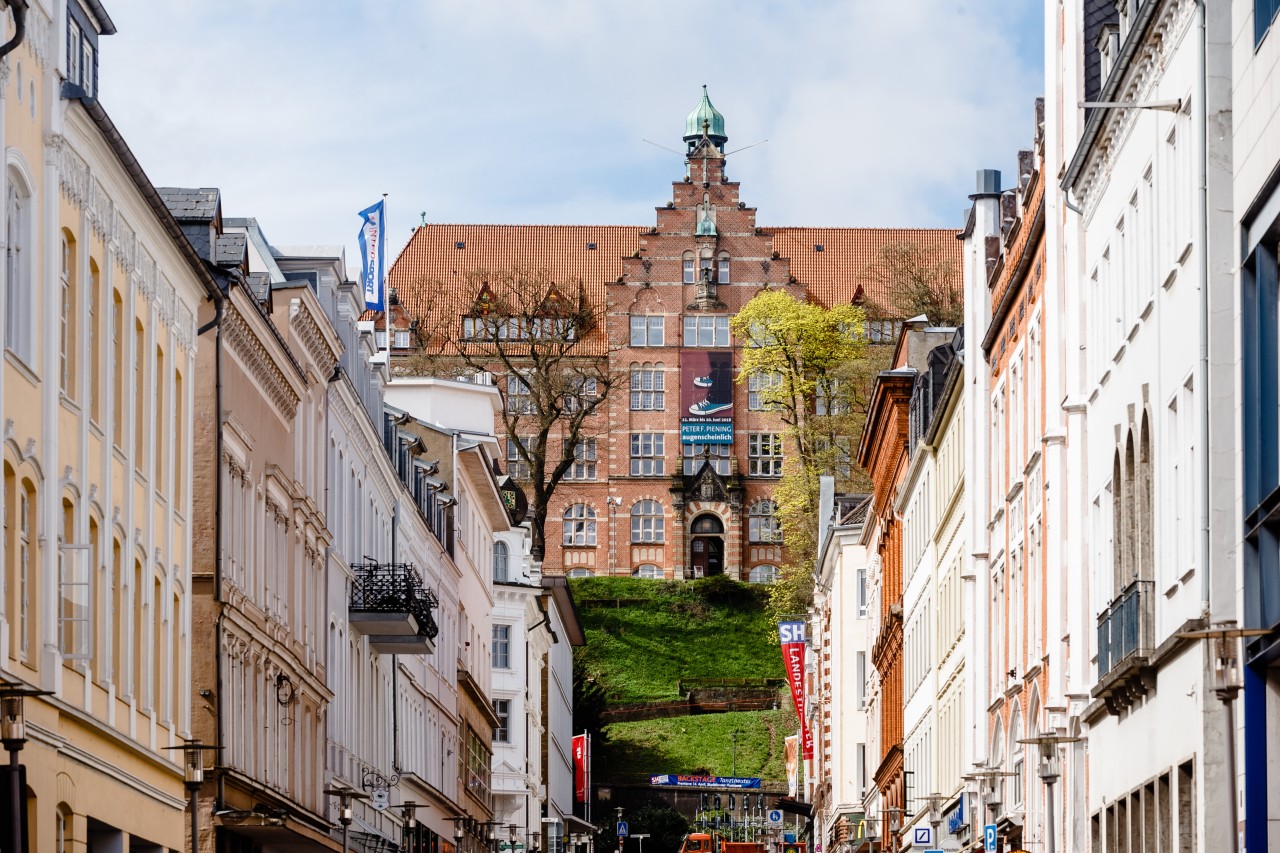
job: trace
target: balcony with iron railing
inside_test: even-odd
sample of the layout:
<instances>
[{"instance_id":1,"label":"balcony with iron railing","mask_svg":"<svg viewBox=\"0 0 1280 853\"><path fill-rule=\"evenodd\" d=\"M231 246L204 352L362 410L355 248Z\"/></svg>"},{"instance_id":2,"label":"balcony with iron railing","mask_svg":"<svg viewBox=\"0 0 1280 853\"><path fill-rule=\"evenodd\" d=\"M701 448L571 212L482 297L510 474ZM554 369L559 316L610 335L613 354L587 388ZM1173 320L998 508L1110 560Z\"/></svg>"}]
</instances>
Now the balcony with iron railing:
<instances>
[{"instance_id":1,"label":"balcony with iron railing","mask_svg":"<svg viewBox=\"0 0 1280 853\"><path fill-rule=\"evenodd\" d=\"M438 633L438 626L432 612L438 608L438 600L410 563L366 563L352 564L351 569L355 576L351 586L349 620L351 627L367 635L374 650L382 654L428 654L434 652L434 640Z\"/></svg>"},{"instance_id":2,"label":"balcony with iron railing","mask_svg":"<svg viewBox=\"0 0 1280 853\"><path fill-rule=\"evenodd\" d=\"M1149 580L1134 580L1097 618L1097 656L1098 680L1091 693L1095 699L1103 699L1111 713L1118 714L1130 706L1151 688L1154 675L1150 660L1155 648L1154 602L1153 597L1154 582Z\"/></svg>"}]
</instances>

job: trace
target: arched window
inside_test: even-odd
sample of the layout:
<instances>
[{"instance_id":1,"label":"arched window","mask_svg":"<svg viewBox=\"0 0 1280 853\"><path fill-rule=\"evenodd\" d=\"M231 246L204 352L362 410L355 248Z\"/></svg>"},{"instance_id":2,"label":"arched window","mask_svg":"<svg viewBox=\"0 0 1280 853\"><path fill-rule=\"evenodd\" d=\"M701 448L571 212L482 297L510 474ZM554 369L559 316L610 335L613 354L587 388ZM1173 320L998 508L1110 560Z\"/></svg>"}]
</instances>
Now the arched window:
<instances>
[{"instance_id":1,"label":"arched window","mask_svg":"<svg viewBox=\"0 0 1280 853\"><path fill-rule=\"evenodd\" d=\"M776 515L777 509L776 503L768 499L761 499L752 504L749 511L749 541L753 543L773 543L781 540L778 522Z\"/></svg>"},{"instance_id":2,"label":"arched window","mask_svg":"<svg viewBox=\"0 0 1280 853\"><path fill-rule=\"evenodd\" d=\"M6 309L5 345L25 361L32 361L32 311L36 303L32 267L34 252L30 237L31 196L26 184L16 170L10 169L8 173L8 189L6 199ZM18 92L22 88L19 81Z\"/></svg>"},{"instance_id":3,"label":"arched window","mask_svg":"<svg viewBox=\"0 0 1280 853\"><path fill-rule=\"evenodd\" d=\"M596 546L596 514L594 508L582 503L577 503L568 507L563 514L563 546Z\"/></svg>"},{"instance_id":4,"label":"arched window","mask_svg":"<svg viewBox=\"0 0 1280 853\"><path fill-rule=\"evenodd\" d=\"M722 520L718 516L711 513L706 513L694 520L692 527L692 534L722 534L724 531L724 525Z\"/></svg>"},{"instance_id":5,"label":"arched window","mask_svg":"<svg viewBox=\"0 0 1280 853\"><path fill-rule=\"evenodd\" d=\"M659 543L664 542L664 516L662 507L657 501L645 500L635 504L631 511L631 542L636 543Z\"/></svg>"},{"instance_id":6,"label":"arched window","mask_svg":"<svg viewBox=\"0 0 1280 853\"><path fill-rule=\"evenodd\" d=\"M1148 415L1144 412L1142 417L1137 455L1137 491L1136 500L1138 564L1136 574L1140 580L1152 580L1154 576L1154 567L1152 463Z\"/></svg>"},{"instance_id":7,"label":"arched window","mask_svg":"<svg viewBox=\"0 0 1280 853\"><path fill-rule=\"evenodd\" d=\"M1123 490L1122 484L1123 474L1120 452L1117 450L1113 458L1111 488L1112 510L1112 541L1113 579L1113 597L1118 597L1127 583L1124 568L1123 551L1124 547Z\"/></svg>"},{"instance_id":8,"label":"arched window","mask_svg":"<svg viewBox=\"0 0 1280 853\"><path fill-rule=\"evenodd\" d=\"M1023 803L1023 796L1025 768L1024 753L1025 745L1021 743L1023 737L1021 716L1019 707L1015 704L1011 716L1009 732L1009 743L1010 771L1013 775L1009 777L1010 783L1009 805L1015 807Z\"/></svg>"},{"instance_id":9,"label":"arched window","mask_svg":"<svg viewBox=\"0 0 1280 853\"><path fill-rule=\"evenodd\" d=\"M777 566L769 565L762 565L752 568L749 574L749 582L756 584L772 584L777 582L779 575L779 570Z\"/></svg>"},{"instance_id":10,"label":"arched window","mask_svg":"<svg viewBox=\"0 0 1280 853\"><path fill-rule=\"evenodd\" d=\"M90 587L87 566L89 555L81 550L58 547L57 562L59 577L59 647L64 658L68 660L87 660L89 653L91 616L90 601ZM70 499L64 498L62 504L62 526L59 539L59 546L76 543L75 526L75 506Z\"/></svg>"},{"instance_id":11,"label":"arched window","mask_svg":"<svg viewBox=\"0 0 1280 853\"><path fill-rule=\"evenodd\" d=\"M654 564L641 564L633 573L633 577L647 579L662 579L664 574L661 568Z\"/></svg>"},{"instance_id":12,"label":"arched window","mask_svg":"<svg viewBox=\"0 0 1280 853\"><path fill-rule=\"evenodd\" d=\"M86 320L86 329L90 344L90 357L86 387L88 398L90 417L97 423L101 424L101 407L102 389L98 386L102 379L101 375L102 357L101 349L102 343L101 328L102 318L101 281L100 270L95 260L91 259L89 265L89 285L90 289Z\"/></svg>"},{"instance_id":13,"label":"arched window","mask_svg":"<svg viewBox=\"0 0 1280 853\"><path fill-rule=\"evenodd\" d=\"M125 361L125 338L123 297L119 289L113 289L111 324L112 370L111 384L112 388L111 400L113 432L113 441L116 447L124 447L125 408L124 403Z\"/></svg>"},{"instance_id":14,"label":"arched window","mask_svg":"<svg viewBox=\"0 0 1280 853\"><path fill-rule=\"evenodd\" d=\"M507 544L502 541L495 541L493 545L493 582L508 582L508 557L509 553Z\"/></svg>"},{"instance_id":15,"label":"arched window","mask_svg":"<svg viewBox=\"0 0 1280 853\"><path fill-rule=\"evenodd\" d=\"M75 241L68 232L64 231L61 242L60 283L59 369L59 387L63 394L74 399L76 390L75 385L75 360L74 355L78 344L76 330L76 285L74 273L75 265Z\"/></svg>"}]
</instances>

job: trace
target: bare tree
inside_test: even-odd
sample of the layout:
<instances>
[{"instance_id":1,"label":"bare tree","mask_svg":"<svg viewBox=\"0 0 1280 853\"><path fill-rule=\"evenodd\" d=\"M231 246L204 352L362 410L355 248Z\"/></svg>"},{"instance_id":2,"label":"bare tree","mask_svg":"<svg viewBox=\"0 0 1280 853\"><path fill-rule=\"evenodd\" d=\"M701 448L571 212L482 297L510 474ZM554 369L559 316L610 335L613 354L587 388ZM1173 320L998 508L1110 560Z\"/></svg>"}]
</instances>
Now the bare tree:
<instances>
[{"instance_id":1,"label":"bare tree","mask_svg":"<svg viewBox=\"0 0 1280 853\"><path fill-rule=\"evenodd\" d=\"M905 320L924 314L937 326L957 326L963 323L963 284L955 262L930 253L925 247L910 241L888 242L880 248L876 259L865 268L864 273L867 278L880 284L882 292L886 293L888 304L868 307L868 318Z\"/></svg>"},{"instance_id":2,"label":"bare tree","mask_svg":"<svg viewBox=\"0 0 1280 853\"><path fill-rule=\"evenodd\" d=\"M574 464L583 441L603 432L607 398L621 376L610 368L605 305L591 302L581 281L555 283L547 271L515 267L496 270L476 270L467 275L467 301L451 310L440 304L444 286L436 281L425 284L440 309L431 312L435 325L427 332L427 352L405 366L437 374L492 373L502 402L502 423L515 463L513 474L528 491L534 557L540 559L545 554L545 529L551 497Z\"/></svg>"}]
</instances>

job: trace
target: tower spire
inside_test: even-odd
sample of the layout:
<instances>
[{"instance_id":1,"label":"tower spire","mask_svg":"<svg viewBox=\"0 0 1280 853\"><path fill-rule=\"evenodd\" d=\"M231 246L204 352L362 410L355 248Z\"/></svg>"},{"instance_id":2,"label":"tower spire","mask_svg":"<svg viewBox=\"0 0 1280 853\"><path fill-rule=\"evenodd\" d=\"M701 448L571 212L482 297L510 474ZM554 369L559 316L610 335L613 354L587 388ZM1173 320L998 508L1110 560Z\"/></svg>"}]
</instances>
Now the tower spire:
<instances>
[{"instance_id":1,"label":"tower spire","mask_svg":"<svg viewBox=\"0 0 1280 853\"><path fill-rule=\"evenodd\" d=\"M687 151L692 152L705 138L722 151L727 141L723 116L711 103L706 85L704 83L700 101L696 108L687 116L685 134L683 138L687 145Z\"/></svg>"}]
</instances>

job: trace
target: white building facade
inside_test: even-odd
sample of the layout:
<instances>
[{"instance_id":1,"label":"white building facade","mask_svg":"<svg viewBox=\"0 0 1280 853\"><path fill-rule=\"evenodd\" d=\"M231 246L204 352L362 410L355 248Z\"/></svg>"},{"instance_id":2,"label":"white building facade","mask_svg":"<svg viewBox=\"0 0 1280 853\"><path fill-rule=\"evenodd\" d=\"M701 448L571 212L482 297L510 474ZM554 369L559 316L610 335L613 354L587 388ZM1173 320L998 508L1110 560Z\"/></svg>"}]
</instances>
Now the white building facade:
<instances>
[{"instance_id":1,"label":"white building facade","mask_svg":"<svg viewBox=\"0 0 1280 853\"><path fill-rule=\"evenodd\" d=\"M1087 655L1093 666L1067 687L1088 741L1088 787L1072 786L1077 827L1070 841L1099 850L1128 838L1129 850L1212 849L1231 833L1225 749L1223 705L1214 697L1205 647L1178 634L1236 617L1236 420L1230 407L1210 403L1235 388L1229 134L1220 119L1229 109L1229 4L1150 0L1099 10L1087 3L1083 21L1084 90L1070 84L1075 58L1062 62L1058 109L1082 100L1105 104L1087 111L1062 181L1065 198L1079 208L1065 223L1079 245L1064 268L1069 299L1080 304L1079 324L1067 329L1066 352L1083 354L1078 374L1070 375L1065 398L1082 411L1069 424L1068 443L1080 450L1080 464L1069 466L1067 490L1076 518L1085 520L1083 563L1089 580L1070 630L1073 656Z\"/></svg>"}]
</instances>

